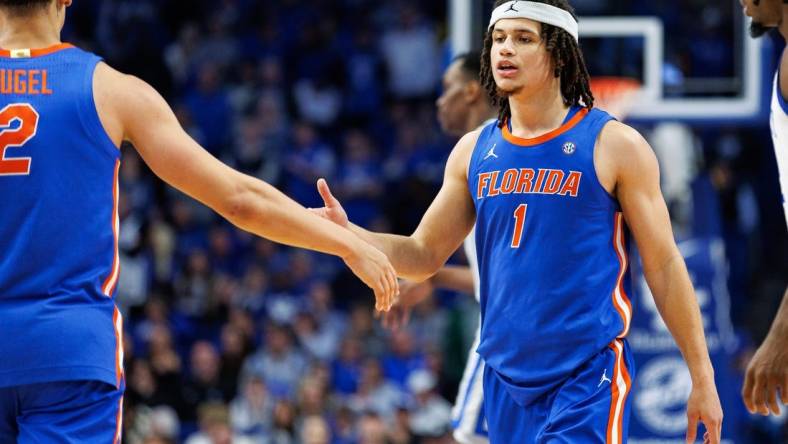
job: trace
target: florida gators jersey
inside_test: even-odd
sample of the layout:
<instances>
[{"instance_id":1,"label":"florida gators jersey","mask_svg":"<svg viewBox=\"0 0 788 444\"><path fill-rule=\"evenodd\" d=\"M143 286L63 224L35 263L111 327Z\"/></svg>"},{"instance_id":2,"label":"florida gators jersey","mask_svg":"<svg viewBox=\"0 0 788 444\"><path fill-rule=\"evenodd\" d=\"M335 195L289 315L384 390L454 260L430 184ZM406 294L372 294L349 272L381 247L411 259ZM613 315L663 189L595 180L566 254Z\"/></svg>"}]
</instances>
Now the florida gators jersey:
<instances>
[{"instance_id":1,"label":"florida gators jersey","mask_svg":"<svg viewBox=\"0 0 788 444\"><path fill-rule=\"evenodd\" d=\"M96 380L120 386L122 371L122 321L113 299L119 271L117 241L119 224L117 212L120 153L104 130L97 113L93 96L93 73L100 58L67 44L40 50L0 50L0 201L0 383L0 387L67 380Z\"/></svg>"},{"instance_id":2,"label":"florida gators jersey","mask_svg":"<svg viewBox=\"0 0 788 444\"><path fill-rule=\"evenodd\" d=\"M482 326L478 351L488 366L506 382L514 399L525 405L560 383L587 360L604 349L616 338L626 336L631 316L631 308L627 295L630 289L625 245L628 237L619 204L600 184L595 171L593 156L596 139L602 127L613 118L602 110L573 107L560 128L541 137L529 139L515 137L508 126L487 125L481 132L471 157L468 172L468 185L476 210L476 242L480 276Z\"/></svg>"}]
</instances>

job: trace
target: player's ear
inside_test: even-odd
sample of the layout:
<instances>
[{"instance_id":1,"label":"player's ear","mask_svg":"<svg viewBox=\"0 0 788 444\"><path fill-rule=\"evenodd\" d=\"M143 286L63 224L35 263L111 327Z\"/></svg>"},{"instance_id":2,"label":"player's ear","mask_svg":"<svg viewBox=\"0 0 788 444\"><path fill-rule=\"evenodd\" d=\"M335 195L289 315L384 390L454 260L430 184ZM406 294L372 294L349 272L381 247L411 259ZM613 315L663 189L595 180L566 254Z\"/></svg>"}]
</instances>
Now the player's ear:
<instances>
[{"instance_id":1,"label":"player's ear","mask_svg":"<svg viewBox=\"0 0 788 444\"><path fill-rule=\"evenodd\" d=\"M464 94L466 103L471 103L476 101L484 92L479 82L474 81L470 81L465 84L464 90Z\"/></svg>"}]
</instances>

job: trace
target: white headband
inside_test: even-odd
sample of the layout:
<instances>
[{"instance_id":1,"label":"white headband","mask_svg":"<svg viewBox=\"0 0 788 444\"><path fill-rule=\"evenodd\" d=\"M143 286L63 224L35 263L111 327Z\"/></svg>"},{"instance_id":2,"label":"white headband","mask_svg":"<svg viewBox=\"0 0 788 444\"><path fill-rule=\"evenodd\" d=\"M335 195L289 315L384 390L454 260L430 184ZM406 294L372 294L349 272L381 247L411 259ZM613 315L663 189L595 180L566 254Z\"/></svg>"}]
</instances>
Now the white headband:
<instances>
[{"instance_id":1,"label":"white headband","mask_svg":"<svg viewBox=\"0 0 788 444\"><path fill-rule=\"evenodd\" d=\"M530 1L521 1L509 1L497 7L492 13L488 29L493 27L495 23L502 19L517 18L525 18L552 25L567 31L577 42L578 38L578 23L568 11L551 5Z\"/></svg>"}]
</instances>

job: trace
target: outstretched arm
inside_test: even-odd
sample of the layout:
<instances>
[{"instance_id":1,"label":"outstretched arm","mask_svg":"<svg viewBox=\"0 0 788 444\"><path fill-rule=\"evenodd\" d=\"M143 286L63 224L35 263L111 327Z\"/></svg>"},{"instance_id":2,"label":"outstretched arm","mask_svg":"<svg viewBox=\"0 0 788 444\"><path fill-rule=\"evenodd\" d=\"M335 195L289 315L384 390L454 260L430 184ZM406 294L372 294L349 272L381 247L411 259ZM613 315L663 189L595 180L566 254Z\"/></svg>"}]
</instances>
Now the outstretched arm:
<instances>
[{"instance_id":1,"label":"outstretched arm","mask_svg":"<svg viewBox=\"0 0 788 444\"><path fill-rule=\"evenodd\" d=\"M434 288L447 289L457 291L472 295L475 291L472 271L469 266L444 265L433 277L421 282L404 281L400 283L400 295L390 311L382 316L382 324L389 329L396 330L406 325L409 320L413 306L427 299L433 292Z\"/></svg>"},{"instance_id":2,"label":"outstretched arm","mask_svg":"<svg viewBox=\"0 0 788 444\"><path fill-rule=\"evenodd\" d=\"M436 274L429 279L429 283L433 286L437 288L452 290L461 292L472 295L475 290L473 276L470 266L445 265Z\"/></svg>"},{"instance_id":3,"label":"outstretched arm","mask_svg":"<svg viewBox=\"0 0 788 444\"><path fill-rule=\"evenodd\" d=\"M450 155L446 166L443 184L438 194L426 212L414 233L410 236L405 236L370 232L362 228L349 223L342 207L332 194L324 179L318 180L318 189L326 206L314 211L340 225L349 227L352 231L384 252L391 261L399 276L413 281L420 282L435 274L457 248L470 230L475 220L475 212L467 184L467 168L471 154L480 132L475 131L464 136L457 144Z\"/></svg>"},{"instance_id":4,"label":"outstretched arm","mask_svg":"<svg viewBox=\"0 0 788 444\"><path fill-rule=\"evenodd\" d=\"M174 114L162 97L146 83L134 77L122 74L102 63L96 69L94 80L94 96L102 123L112 139L118 144L124 139L131 142L154 173L169 184L210 207L239 228L284 244L318 251L342 257L350 268L375 291L379 309L388 309L395 296L398 288L393 269L384 255L348 231L314 215L265 182L240 173L220 162L195 142L181 127Z\"/></svg>"},{"instance_id":5,"label":"outstretched arm","mask_svg":"<svg viewBox=\"0 0 788 444\"><path fill-rule=\"evenodd\" d=\"M622 207L625 219L634 237L641 255L645 277L654 297L657 308L674 338L689 368L693 383L693 388L688 404L688 424L687 441L694 442L698 421L702 421L707 429L707 436L710 443L720 443L722 412L714 381L714 373L708 352L699 308L685 264L673 237L668 211L660 191L659 180L659 168L655 155L646 141L633 129L617 122L611 122L603 129L599 142L599 165L610 165L615 174L615 193Z\"/></svg>"}]
</instances>

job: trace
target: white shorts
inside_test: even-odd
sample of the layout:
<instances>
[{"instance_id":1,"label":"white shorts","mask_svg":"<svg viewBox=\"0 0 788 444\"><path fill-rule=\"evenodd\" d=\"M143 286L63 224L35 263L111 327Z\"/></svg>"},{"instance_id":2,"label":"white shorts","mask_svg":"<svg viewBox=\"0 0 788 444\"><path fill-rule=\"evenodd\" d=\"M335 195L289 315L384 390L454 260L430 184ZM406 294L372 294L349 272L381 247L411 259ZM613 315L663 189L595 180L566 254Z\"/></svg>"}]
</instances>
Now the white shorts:
<instances>
[{"instance_id":1,"label":"white shorts","mask_svg":"<svg viewBox=\"0 0 788 444\"><path fill-rule=\"evenodd\" d=\"M457 399L452 410L452 417L453 437L459 444L488 444L487 422L484 415L483 400L483 390L482 386L484 370L484 363L482 359L476 352L479 342L480 332L478 328L475 339L471 349L458 392Z\"/></svg>"}]
</instances>

